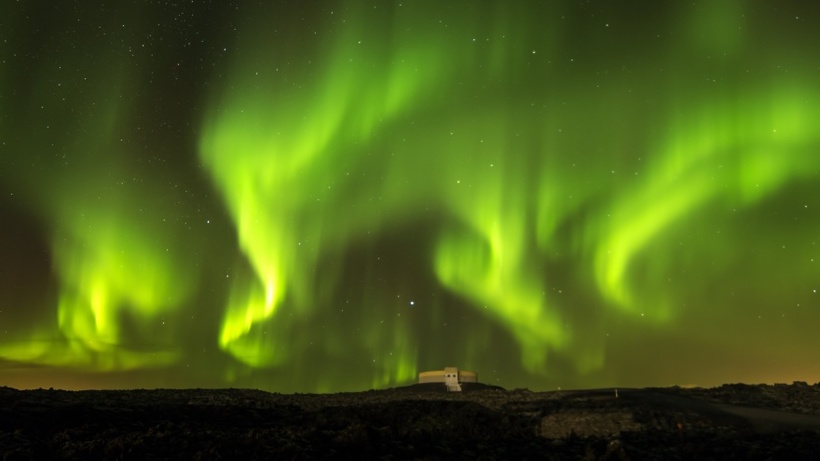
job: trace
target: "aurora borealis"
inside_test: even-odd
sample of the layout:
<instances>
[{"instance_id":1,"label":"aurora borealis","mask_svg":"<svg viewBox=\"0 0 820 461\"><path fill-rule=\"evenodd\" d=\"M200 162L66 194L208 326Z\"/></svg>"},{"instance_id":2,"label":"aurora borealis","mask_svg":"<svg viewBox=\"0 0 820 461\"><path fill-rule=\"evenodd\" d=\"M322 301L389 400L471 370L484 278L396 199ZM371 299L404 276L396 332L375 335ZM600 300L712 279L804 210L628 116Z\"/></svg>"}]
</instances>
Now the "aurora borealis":
<instances>
[{"instance_id":1,"label":"aurora borealis","mask_svg":"<svg viewBox=\"0 0 820 461\"><path fill-rule=\"evenodd\" d=\"M254 387L277 391L334 392L411 384L418 372L453 365L479 372L479 380L513 388L638 386L820 380L820 244L820 7L797 1L477 1L149 2L2 2L0 38L0 384L21 387Z\"/></svg>"}]
</instances>

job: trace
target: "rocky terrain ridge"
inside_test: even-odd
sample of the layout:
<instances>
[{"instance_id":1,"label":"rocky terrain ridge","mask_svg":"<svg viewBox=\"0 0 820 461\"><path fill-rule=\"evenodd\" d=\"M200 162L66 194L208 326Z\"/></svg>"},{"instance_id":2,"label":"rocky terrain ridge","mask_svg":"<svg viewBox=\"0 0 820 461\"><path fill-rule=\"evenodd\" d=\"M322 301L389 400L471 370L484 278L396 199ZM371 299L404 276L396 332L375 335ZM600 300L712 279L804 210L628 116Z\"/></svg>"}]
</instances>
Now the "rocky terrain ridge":
<instances>
[{"instance_id":1,"label":"rocky terrain ridge","mask_svg":"<svg viewBox=\"0 0 820 461\"><path fill-rule=\"evenodd\" d=\"M0 451L6 459L330 459L358 457L400 459L817 459L820 445L820 384L794 383L790 385L726 385L711 389L693 388L608 389L543 392L504 389L478 384L464 387L463 393L446 393L439 385L416 385L393 389L331 394L280 394L248 389L184 389L69 391L48 389L20 390L0 386Z\"/></svg>"}]
</instances>

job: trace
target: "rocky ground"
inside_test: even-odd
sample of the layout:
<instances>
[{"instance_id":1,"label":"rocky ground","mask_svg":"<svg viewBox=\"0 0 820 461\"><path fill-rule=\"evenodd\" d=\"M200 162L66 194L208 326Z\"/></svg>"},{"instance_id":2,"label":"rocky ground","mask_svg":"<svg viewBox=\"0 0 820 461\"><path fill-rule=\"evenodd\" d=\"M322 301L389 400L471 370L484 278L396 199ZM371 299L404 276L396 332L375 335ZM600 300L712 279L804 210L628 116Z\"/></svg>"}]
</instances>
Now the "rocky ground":
<instances>
[{"instance_id":1,"label":"rocky ground","mask_svg":"<svg viewBox=\"0 0 820 461\"><path fill-rule=\"evenodd\" d=\"M279 394L247 389L183 389L102 391L20 390L0 386L0 451L6 460L45 459L342 459L346 458L421 459L690 459L820 459L820 384L795 383L790 385L727 385L710 389L666 388L544 392L514 391L468 383L462 393L447 393L438 385L419 385L386 390L335 394Z\"/></svg>"}]
</instances>

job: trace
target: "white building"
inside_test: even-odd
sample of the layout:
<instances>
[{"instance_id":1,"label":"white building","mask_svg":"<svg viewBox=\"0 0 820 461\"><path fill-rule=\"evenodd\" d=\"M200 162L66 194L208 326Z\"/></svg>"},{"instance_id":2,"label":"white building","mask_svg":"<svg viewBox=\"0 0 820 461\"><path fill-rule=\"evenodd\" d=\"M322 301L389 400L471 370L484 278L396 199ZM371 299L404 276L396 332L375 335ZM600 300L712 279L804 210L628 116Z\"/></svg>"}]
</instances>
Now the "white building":
<instances>
[{"instance_id":1,"label":"white building","mask_svg":"<svg viewBox=\"0 0 820 461\"><path fill-rule=\"evenodd\" d=\"M418 379L420 384L427 383L444 383L448 391L454 391L458 392L462 390L461 385L463 383L471 382L473 383L477 382L477 372L460 370L456 367L445 367L445 370L427 371L419 373Z\"/></svg>"}]
</instances>

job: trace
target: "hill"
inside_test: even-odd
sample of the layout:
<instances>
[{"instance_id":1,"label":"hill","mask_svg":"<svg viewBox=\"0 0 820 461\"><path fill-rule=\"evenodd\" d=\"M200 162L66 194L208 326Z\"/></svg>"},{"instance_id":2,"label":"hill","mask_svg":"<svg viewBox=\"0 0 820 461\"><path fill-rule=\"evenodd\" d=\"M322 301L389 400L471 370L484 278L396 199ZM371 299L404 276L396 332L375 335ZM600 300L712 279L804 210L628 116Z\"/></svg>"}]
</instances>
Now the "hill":
<instances>
[{"instance_id":1,"label":"hill","mask_svg":"<svg viewBox=\"0 0 820 461\"><path fill-rule=\"evenodd\" d=\"M510 390L478 384L465 387L462 393L444 393L441 386L421 385L353 393L323 394L280 394L248 389L186 389L69 391L48 389L24 390L0 387L0 450L7 459L248 459L292 458L331 459L356 457L402 459L485 458L556 459L816 459L820 438L820 384L794 383L790 385L726 385L711 389L655 388L532 392L524 389Z\"/></svg>"}]
</instances>

